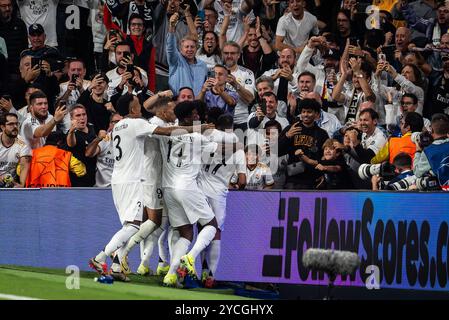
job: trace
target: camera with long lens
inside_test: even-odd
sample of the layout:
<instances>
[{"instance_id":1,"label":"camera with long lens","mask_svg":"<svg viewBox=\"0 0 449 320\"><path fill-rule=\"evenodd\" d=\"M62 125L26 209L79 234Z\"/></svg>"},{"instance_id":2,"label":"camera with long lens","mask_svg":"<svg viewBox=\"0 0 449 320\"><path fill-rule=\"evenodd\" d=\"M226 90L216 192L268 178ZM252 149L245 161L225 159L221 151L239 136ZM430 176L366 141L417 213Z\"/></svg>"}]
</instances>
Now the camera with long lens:
<instances>
[{"instance_id":1,"label":"camera with long lens","mask_svg":"<svg viewBox=\"0 0 449 320\"><path fill-rule=\"evenodd\" d=\"M427 131L423 132L416 132L412 133L411 140L423 150L423 149L427 147L433 143L433 138L431 134Z\"/></svg>"},{"instance_id":2,"label":"camera with long lens","mask_svg":"<svg viewBox=\"0 0 449 320\"><path fill-rule=\"evenodd\" d=\"M371 178L371 177L375 175L379 175L380 176L386 180L390 180L396 176L395 170L395 166L387 162L385 162L381 164L361 164L358 170L359 177L363 180L367 180Z\"/></svg>"},{"instance_id":3,"label":"camera with long lens","mask_svg":"<svg viewBox=\"0 0 449 320\"><path fill-rule=\"evenodd\" d=\"M395 190L393 191L407 190L411 187L410 186L414 185L416 181L416 176L414 175L410 175L412 176L408 176L396 182L387 184L383 189L386 190Z\"/></svg>"},{"instance_id":4,"label":"camera with long lens","mask_svg":"<svg viewBox=\"0 0 449 320\"><path fill-rule=\"evenodd\" d=\"M437 177L435 176L428 175L416 179L416 185L418 190L427 191L432 191L441 190L439 182Z\"/></svg>"}]
</instances>

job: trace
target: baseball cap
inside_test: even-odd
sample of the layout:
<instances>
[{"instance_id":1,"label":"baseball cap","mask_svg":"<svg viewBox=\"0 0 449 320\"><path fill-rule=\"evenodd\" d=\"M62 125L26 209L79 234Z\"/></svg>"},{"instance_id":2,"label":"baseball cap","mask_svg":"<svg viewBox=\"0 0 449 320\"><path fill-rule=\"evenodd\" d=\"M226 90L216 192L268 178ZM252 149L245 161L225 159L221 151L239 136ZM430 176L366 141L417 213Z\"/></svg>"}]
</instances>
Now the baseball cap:
<instances>
[{"instance_id":1,"label":"baseball cap","mask_svg":"<svg viewBox=\"0 0 449 320\"><path fill-rule=\"evenodd\" d=\"M31 24L28 30L29 35L40 35L44 33L45 32L43 26L40 24Z\"/></svg>"}]
</instances>

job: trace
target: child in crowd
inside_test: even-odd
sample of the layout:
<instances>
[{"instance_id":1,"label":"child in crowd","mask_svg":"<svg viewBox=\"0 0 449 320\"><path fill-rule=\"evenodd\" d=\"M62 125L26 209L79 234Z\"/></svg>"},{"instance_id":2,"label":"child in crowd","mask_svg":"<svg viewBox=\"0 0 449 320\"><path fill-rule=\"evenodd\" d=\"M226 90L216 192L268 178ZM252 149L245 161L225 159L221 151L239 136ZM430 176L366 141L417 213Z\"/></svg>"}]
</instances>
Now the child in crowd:
<instances>
[{"instance_id":1,"label":"child in crowd","mask_svg":"<svg viewBox=\"0 0 449 320\"><path fill-rule=\"evenodd\" d=\"M316 180L316 189L345 189L350 188L349 182L350 178L346 169L346 164L344 160L342 151L339 147L340 145L336 139L327 139L323 145L323 157L319 161L311 159L305 155L302 149L298 149L295 154L300 157L302 161L314 167L315 170L322 172L322 175Z\"/></svg>"},{"instance_id":2,"label":"child in crowd","mask_svg":"<svg viewBox=\"0 0 449 320\"><path fill-rule=\"evenodd\" d=\"M245 189L250 190L260 190L271 189L274 184L274 180L270 168L266 165L260 162L260 156L261 150L256 144L252 144L245 147L245 152L247 164L246 176L247 182ZM235 185L237 182L237 176L238 175L234 174L231 179L231 185Z\"/></svg>"}]
</instances>

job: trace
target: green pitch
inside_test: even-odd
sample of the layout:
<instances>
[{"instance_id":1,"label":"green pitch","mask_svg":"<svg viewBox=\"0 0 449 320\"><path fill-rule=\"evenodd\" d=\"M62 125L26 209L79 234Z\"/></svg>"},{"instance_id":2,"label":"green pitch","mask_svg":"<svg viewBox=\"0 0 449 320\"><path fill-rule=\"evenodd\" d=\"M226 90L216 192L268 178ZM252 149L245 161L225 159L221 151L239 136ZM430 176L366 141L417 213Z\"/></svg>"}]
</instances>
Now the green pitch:
<instances>
[{"instance_id":1,"label":"green pitch","mask_svg":"<svg viewBox=\"0 0 449 320\"><path fill-rule=\"evenodd\" d=\"M112 300L116 299L125 300L246 300L250 299L234 295L233 289L215 290L210 290L201 288L193 289L182 289L166 288L161 286L162 278L157 276L143 277L135 275L130 275L131 283L114 282L112 285L99 283L92 280L99 275L93 272L80 272L80 288L71 290L66 288L66 282L68 275L62 270L27 267L11 266L0 266L0 299L5 299L5 295L10 295L40 299L74 300Z\"/></svg>"}]
</instances>

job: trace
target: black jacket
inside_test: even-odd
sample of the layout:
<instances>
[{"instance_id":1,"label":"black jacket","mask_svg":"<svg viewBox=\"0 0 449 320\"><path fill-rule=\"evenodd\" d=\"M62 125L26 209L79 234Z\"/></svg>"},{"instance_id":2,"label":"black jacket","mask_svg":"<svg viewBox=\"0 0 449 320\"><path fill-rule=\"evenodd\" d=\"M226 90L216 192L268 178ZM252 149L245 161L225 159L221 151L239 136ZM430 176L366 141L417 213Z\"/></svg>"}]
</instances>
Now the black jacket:
<instances>
[{"instance_id":1,"label":"black jacket","mask_svg":"<svg viewBox=\"0 0 449 320\"><path fill-rule=\"evenodd\" d=\"M0 20L0 35L5 41L7 46L8 54L8 67L9 73L19 74L20 53L28 48L28 35L26 26L24 22L19 18L13 17L11 21L6 23Z\"/></svg>"}]
</instances>

